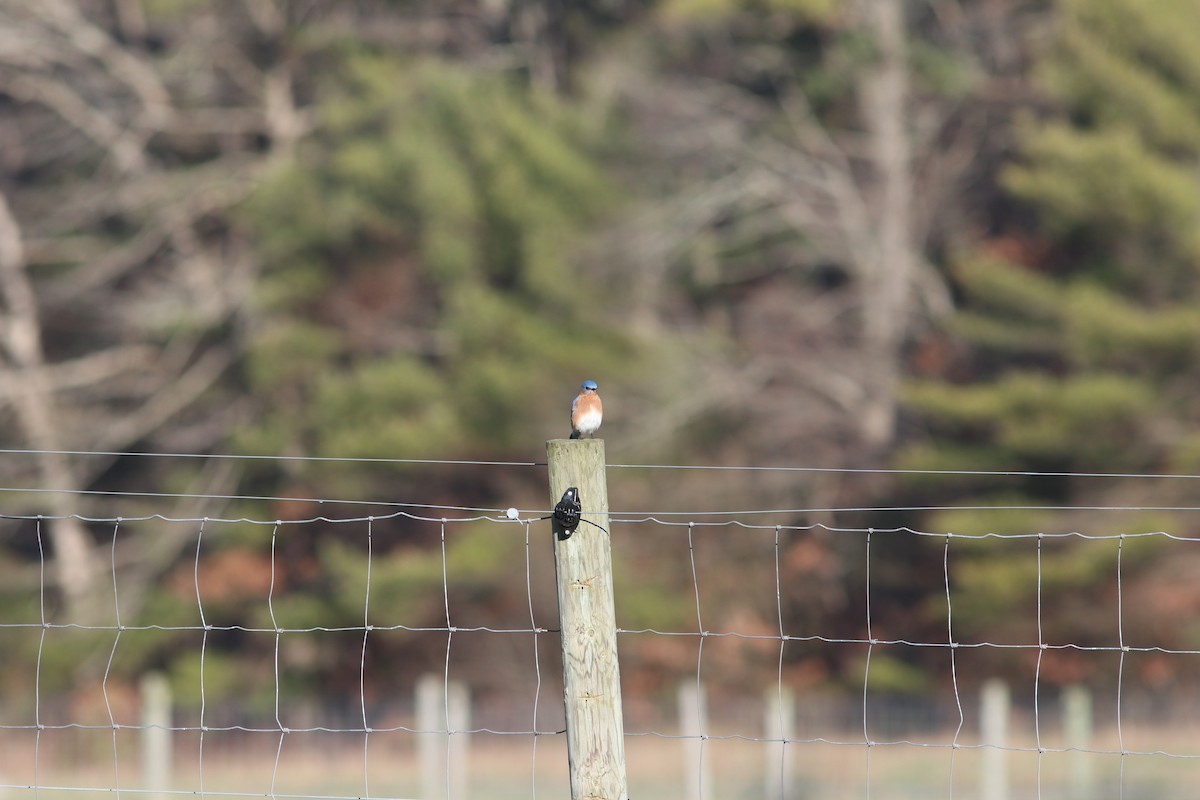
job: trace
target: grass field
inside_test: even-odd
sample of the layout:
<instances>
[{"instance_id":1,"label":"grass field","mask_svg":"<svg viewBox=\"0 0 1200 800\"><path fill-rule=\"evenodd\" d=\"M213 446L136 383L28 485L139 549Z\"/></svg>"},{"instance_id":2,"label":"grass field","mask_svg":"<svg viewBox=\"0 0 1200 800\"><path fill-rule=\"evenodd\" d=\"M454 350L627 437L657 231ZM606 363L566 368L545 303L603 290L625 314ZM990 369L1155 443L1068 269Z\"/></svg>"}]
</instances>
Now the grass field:
<instances>
[{"instance_id":1,"label":"grass field","mask_svg":"<svg viewBox=\"0 0 1200 800\"><path fill-rule=\"evenodd\" d=\"M1108 798L1184 799L1200 796L1200 758L1021 752L966 747L957 749L900 744L875 746L798 743L787 746L791 778L787 798L898 800L940 798L1041 798L1045 800L1104 800ZM365 760L362 734L293 733L286 736L280 750L278 733L207 733L202 768L198 734L175 734L171 790L197 795L260 797L274 795L417 798L423 796L416 734L372 733ZM0 799L12 800L81 800L86 797L151 797L140 784L136 731L118 731L114 766L112 730L44 731L35 753L33 732L7 732L0 742ZM504 800L569 797L566 745L562 736L540 736L535 745L532 737L471 734L465 756L457 753L448 766L439 755L432 798L444 797L447 773L456 787L455 797ZM723 800L778 797L779 744L710 738L703 743L706 797ZM629 796L635 800L684 800L698 777L688 765L697 741L631 735L626 741ZM1125 729L1126 746L1153 739L1162 751L1196 753L1196 739L1181 731ZM980 781L988 758L1002 761L1007 775L1008 795L985 794ZM1114 731L1094 743L1097 749L1118 748ZM954 735L948 731L927 741L948 742Z\"/></svg>"}]
</instances>

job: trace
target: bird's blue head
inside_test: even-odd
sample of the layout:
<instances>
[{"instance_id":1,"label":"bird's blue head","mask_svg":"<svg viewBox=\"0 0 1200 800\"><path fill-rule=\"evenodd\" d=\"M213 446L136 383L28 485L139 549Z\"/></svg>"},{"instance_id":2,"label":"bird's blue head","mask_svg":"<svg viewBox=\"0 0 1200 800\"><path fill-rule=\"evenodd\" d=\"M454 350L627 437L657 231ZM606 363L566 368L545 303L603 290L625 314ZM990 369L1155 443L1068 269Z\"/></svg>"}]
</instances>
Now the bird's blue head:
<instances>
[{"instance_id":1,"label":"bird's blue head","mask_svg":"<svg viewBox=\"0 0 1200 800\"><path fill-rule=\"evenodd\" d=\"M584 381L581 386L581 388L584 392L591 391L593 392L598 390L598 386L596 382L590 379Z\"/></svg>"}]
</instances>

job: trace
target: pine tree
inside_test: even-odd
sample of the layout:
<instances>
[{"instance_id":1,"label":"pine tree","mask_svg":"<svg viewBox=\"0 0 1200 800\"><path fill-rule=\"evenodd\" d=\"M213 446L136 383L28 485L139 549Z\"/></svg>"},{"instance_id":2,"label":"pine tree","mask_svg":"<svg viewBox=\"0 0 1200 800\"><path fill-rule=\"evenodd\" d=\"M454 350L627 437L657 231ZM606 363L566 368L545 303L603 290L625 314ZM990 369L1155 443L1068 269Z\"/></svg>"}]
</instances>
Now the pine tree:
<instances>
[{"instance_id":1,"label":"pine tree","mask_svg":"<svg viewBox=\"0 0 1200 800\"><path fill-rule=\"evenodd\" d=\"M1200 24L1200 3L1160 0L1062 0L1059 34L1037 71L1041 86L1059 102L1057 113L1021 126L1019 161L1004 174L1005 185L1034 224L1028 233L1011 224L1005 236L958 264L953 273L962 302L943 339L959 352L939 375L909 382L905 399L923 433L899 457L900 466L927 469L984 469L1020 472L1195 472L1197 464L1197 359L1200 354L1200 227L1200 176L1194 168L1200 142L1200 59L1186 32ZM1172 505L1182 500L1182 483L1015 475L912 480L907 489L934 503L1027 506ZM1014 544L959 549L966 563L958 578L967 601L955 609L964 632L996 639L1007 620L1024 618L1032 607L1033 550ZM1183 520L1155 512L1122 515L1029 510L957 511L932 515L921 523L929 529L968 533L1078 530L1098 534L1143 530L1179 530ZM1083 626L1114 590L1111 557L1081 544L1046 551L1042 603L1079 604ZM1149 548L1126 574L1152 576L1165 565ZM1077 674L1068 653L1044 679ZM1157 644L1195 646L1194 636L1180 630L1177 641Z\"/></svg>"},{"instance_id":2,"label":"pine tree","mask_svg":"<svg viewBox=\"0 0 1200 800\"><path fill-rule=\"evenodd\" d=\"M561 418L574 384L558 385L584 367L601 371L623 348L621 334L607 326L587 278L572 267L571 248L615 196L594 158L597 136L584 130L577 114L557 98L435 61L413 64L389 58L360 56L349 61L321 120L319 131L297 159L269 181L251 205L270 264L262 291L271 316L259 336L247 377L264 399L265 419L242 435L243 448L261 453L299 447L315 455L432 457L511 451L560 432L543 421Z\"/></svg>"}]
</instances>

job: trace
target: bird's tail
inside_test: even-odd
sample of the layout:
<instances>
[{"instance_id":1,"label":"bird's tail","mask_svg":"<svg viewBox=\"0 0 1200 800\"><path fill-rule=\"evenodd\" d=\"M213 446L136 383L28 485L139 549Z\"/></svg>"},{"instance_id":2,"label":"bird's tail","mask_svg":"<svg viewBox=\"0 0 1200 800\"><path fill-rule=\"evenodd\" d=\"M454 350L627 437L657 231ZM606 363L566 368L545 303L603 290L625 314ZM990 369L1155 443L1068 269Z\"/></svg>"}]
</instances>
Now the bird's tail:
<instances>
[{"instance_id":1,"label":"bird's tail","mask_svg":"<svg viewBox=\"0 0 1200 800\"><path fill-rule=\"evenodd\" d=\"M569 437L571 439L580 439L581 435L579 431L573 430Z\"/></svg>"}]
</instances>

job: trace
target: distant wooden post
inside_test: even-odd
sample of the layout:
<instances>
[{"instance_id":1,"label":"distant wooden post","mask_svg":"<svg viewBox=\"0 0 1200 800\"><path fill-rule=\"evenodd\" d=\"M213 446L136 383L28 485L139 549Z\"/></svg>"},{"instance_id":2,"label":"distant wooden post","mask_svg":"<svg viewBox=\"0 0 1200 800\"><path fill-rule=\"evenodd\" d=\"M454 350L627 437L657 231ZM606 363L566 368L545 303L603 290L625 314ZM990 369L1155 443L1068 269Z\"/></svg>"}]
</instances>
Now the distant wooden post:
<instances>
[{"instance_id":1,"label":"distant wooden post","mask_svg":"<svg viewBox=\"0 0 1200 800\"><path fill-rule=\"evenodd\" d=\"M455 732L450 734L446 744L448 764L452 766L448 775L447 797L453 800L460 800L469 797L470 757L470 736L463 731L470 730L471 718L469 693L465 684L459 681L450 681L448 688L449 692L446 699L450 731Z\"/></svg>"},{"instance_id":2,"label":"distant wooden post","mask_svg":"<svg viewBox=\"0 0 1200 800\"><path fill-rule=\"evenodd\" d=\"M688 738L684 739L685 749L684 800L709 800L713 799L711 764L704 759L704 741L702 737L707 729L707 706L705 688L694 680L685 680L679 686L677 691L680 735Z\"/></svg>"},{"instance_id":3,"label":"distant wooden post","mask_svg":"<svg viewBox=\"0 0 1200 800\"><path fill-rule=\"evenodd\" d=\"M141 780L143 788L151 790L151 797L162 798L171 789L172 759L171 731L172 719L172 700L170 684L162 672L150 672L143 675L140 681L141 723Z\"/></svg>"},{"instance_id":4,"label":"distant wooden post","mask_svg":"<svg viewBox=\"0 0 1200 800\"><path fill-rule=\"evenodd\" d=\"M445 728L446 719L444 681L442 676L430 673L421 676L417 682L415 704L417 729L423 732L418 737L418 748L422 796L428 800L436 800L446 796L445 773L444 737L440 734Z\"/></svg>"},{"instance_id":5,"label":"distant wooden post","mask_svg":"<svg viewBox=\"0 0 1200 800\"><path fill-rule=\"evenodd\" d=\"M1068 796L1073 800L1083 800L1094 796L1093 757L1084 750L1092 746L1093 721L1092 698L1090 691L1085 685L1071 685L1065 691L1063 697L1064 731L1067 746L1073 749L1070 761L1070 791Z\"/></svg>"},{"instance_id":6,"label":"distant wooden post","mask_svg":"<svg viewBox=\"0 0 1200 800\"><path fill-rule=\"evenodd\" d=\"M773 745L768 748L766 762L766 798L771 799L777 798L783 800L789 796L791 786L794 780L791 755L786 742L795 738L795 694L790 687L771 686L765 690L764 717L764 732L766 738L783 740L778 747Z\"/></svg>"},{"instance_id":7,"label":"distant wooden post","mask_svg":"<svg viewBox=\"0 0 1200 800\"><path fill-rule=\"evenodd\" d=\"M462 732L470 728L470 700L466 686L455 680L447 685L443 675L428 673L419 678L416 685L416 728L422 732L418 741L418 755L422 797L432 800L439 798L467 798L470 774L469 755L469 736Z\"/></svg>"},{"instance_id":8,"label":"distant wooden post","mask_svg":"<svg viewBox=\"0 0 1200 800\"><path fill-rule=\"evenodd\" d=\"M615 614L605 466L604 443L601 439L571 440L558 439L547 441L547 459L552 507L569 487L578 487L583 522L568 538L556 521L552 523L563 662L567 745L572 800L627 800L623 721L617 656Z\"/></svg>"},{"instance_id":9,"label":"distant wooden post","mask_svg":"<svg viewBox=\"0 0 1200 800\"><path fill-rule=\"evenodd\" d=\"M1009 687L1002 680L992 678L983 683L981 698L981 743L990 747L983 750L981 775L982 785L981 797L985 800L1007 800L1009 793L1007 766L1007 752L1002 748L1007 745L1010 710L1011 705Z\"/></svg>"}]
</instances>

